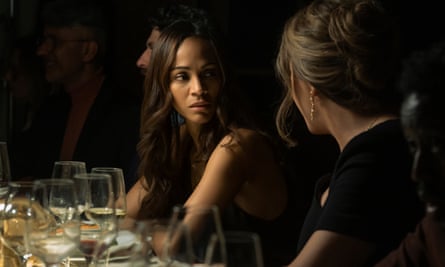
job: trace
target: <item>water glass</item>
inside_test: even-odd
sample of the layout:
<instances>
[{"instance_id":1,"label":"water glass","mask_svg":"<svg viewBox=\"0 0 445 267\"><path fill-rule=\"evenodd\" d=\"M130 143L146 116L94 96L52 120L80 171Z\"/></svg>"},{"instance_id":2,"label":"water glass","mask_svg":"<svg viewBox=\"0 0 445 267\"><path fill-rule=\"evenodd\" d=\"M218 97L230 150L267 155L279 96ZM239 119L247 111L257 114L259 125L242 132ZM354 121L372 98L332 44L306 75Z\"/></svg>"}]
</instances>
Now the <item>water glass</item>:
<instances>
[{"instance_id":1,"label":"water glass","mask_svg":"<svg viewBox=\"0 0 445 267\"><path fill-rule=\"evenodd\" d=\"M238 267L263 267L264 265L261 244L259 235L253 232L245 231L224 231L224 238L222 239L215 235L213 235L206 251L206 266L215 266ZM226 255L221 255L221 246L225 247Z\"/></svg>"},{"instance_id":2,"label":"water glass","mask_svg":"<svg viewBox=\"0 0 445 267\"><path fill-rule=\"evenodd\" d=\"M82 173L86 173L86 163L81 161L56 161L53 166L52 174L51 177L54 178L72 178L76 174Z\"/></svg>"}]
</instances>

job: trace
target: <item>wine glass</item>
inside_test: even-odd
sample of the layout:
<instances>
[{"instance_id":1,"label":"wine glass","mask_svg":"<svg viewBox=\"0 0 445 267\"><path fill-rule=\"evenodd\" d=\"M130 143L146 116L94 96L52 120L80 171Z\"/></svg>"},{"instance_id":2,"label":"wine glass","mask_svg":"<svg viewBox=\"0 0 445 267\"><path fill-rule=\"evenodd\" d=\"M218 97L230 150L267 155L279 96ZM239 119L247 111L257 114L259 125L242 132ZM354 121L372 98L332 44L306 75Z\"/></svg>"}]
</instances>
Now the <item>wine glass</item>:
<instances>
[{"instance_id":1,"label":"wine glass","mask_svg":"<svg viewBox=\"0 0 445 267\"><path fill-rule=\"evenodd\" d=\"M110 174L96 173L75 174L73 178L76 190L79 200L79 210L84 215L81 230L81 235L79 247L83 254L88 265L96 265L97 259L102 256L104 252L112 245L116 238L118 225L115 210L115 203Z\"/></svg>"},{"instance_id":2,"label":"wine glass","mask_svg":"<svg viewBox=\"0 0 445 267\"><path fill-rule=\"evenodd\" d=\"M51 178L67 178L72 179L75 174L82 173L86 173L86 163L82 161L55 161L53 166ZM65 264L65 265L69 265L70 260L71 259L67 258Z\"/></svg>"},{"instance_id":3,"label":"wine glass","mask_svg":"<svg viewBox=\"0 0 445 267\"><path fill-rule=\"evenodd\" d=\"M150 249L147 258L152 265L155 262L162 266L192 266L194 262L194 257L192 239L188 226L181 221L175 220L158 219L149 221L149 243Z\"/></svg>"},{"instance_id":4,"label":"wine glass","mask_svg":"<svg viewBox=\"0 0 445 267\"><path fill-rule=\"evenodd\" d=\"M63 260L76 252L79 245L80 235L80 215L78 211L77 199L74 187L74 182L70 179L61 179L42 179L34 181L32 196L32 204L43 209L43 216L34 209L30 211L31 218L28 225L28 239L29 247L33 255L37 256L44 262L46 267L58 266Z\"/></svg>"},{"instance_id":5,"label":"wine glass","mask_svg":"<svg viewBox=\"0 0 445 267\"><path fill-rule=\"evenodd\" d=\"M224 238L222 224L218 207L214 205L208 205L194 204L196 205L180 206L174 206L171 218L171 223L181 221L188 227L191 236L194 259L194 263L204 263L207 246L210 241L213 233L222 240ZM224 256L225 252L224 250L220 254ZM224 246L219 248L224 249Z\"/></svg>"},{"instance_id":6,"label":"wine glass","mask_svg":"<svg viewBox=\"0 0 445 267\"><path fill-rule=\"evenodd\" d=\"M9 156L6 142L0 142L0 199L7 195L8 189L8 185L11 179Z\"/></svg>"},{"instance_id":7,"label":"wine glass","mask_svg":"<svg viewBox=\"0 0 445 267\"><path fill-rule=\"evenodd\" d=\"M3 243L1 236L0 239L0 265L1 267L6 266L19 266L20 264L19 259L17 256L17 254L8 247L4 246ZM6 197L8 196L9 188L9 182L5 181L0 181L0 189L1 187L0 194L0 233L3 233L3 211L5 207Z\"/></svg>"},{"instance_id":8,"label":"wine glass","mask_svg":"<svg viewBox=\"0 0 445 267\"><path fill-rule=\"evenodd\" d=\"M206 266L215 266L238 267L264 267L261 244L259 235L253 232L247 231L223 231L224 238L222 239L215 234L213 234L206 251ZM220 255L221 249L218 248L225 247L226 255L224 256Z\"/></svg>"},{"instance_id":9,"label":"wine glass","mask_svg":"<svg viewBox=\"0 0 445 267\"><path fill-rule=\"evenodd\" d=\"M2 211L2 225L0 229L2 232L1 238L4 245L11 249L15 253L19 256L22 266L26 266L27 259L32 255L26 242L26 225L29 218L29 211L31 208L31 203L30 201L32 192L33 182L22 181L18 182L9 182L9 192L6 197Z\"/></svg>"},{"instance_id":10,"label":"wine glass","mask_svg":"<svg viewBox=\"0 0 445 267\"><path fill-rule=\"evenodd\" d=\"M150 220L139 220L127 217L119 227L118 233L115 244L108 249L108 254L106 259L105 266L111 266L116 265L121 266L124 262L133 267L140 266L152 266L146 260L149 254L150 248L151 248L149 243L150 239L149 233L150 225Z\"/></svg>"},{"instance_id":11,"label":"wine glass","mask_svg":"<svg viewBox=\"0 0 445 267\"><path fill-rule=\"evenodd\" d=\"M16 267L20 264L15 254L11 255L12 254L0 254L0 267Z\"/></svg>"},{"instance_id":12,"label":"wine glass","mask_svg":"<svg viewBox=\"0 0 445 267\"><path fill-rule=\"evenodd\" d=\"M108 174L111 176L115 201L116 216L120 222L126 215L126 209L127 211L126 202L126 192L123 171L121 168L109 167L93 167L91 170L92 173L103 173Z\"/></svg>"},{"instance_id":13,"label":"wine glass","mask_svg":"<svg viewBox=\"0 0 445 267\"><path fill-rule=\"evenodd\" d=\"M54 163L51 177L54 178L73 178L74 175L80 173L86 173L86 163L81 161L56 161Z\"/></svg>"}]
</instances>

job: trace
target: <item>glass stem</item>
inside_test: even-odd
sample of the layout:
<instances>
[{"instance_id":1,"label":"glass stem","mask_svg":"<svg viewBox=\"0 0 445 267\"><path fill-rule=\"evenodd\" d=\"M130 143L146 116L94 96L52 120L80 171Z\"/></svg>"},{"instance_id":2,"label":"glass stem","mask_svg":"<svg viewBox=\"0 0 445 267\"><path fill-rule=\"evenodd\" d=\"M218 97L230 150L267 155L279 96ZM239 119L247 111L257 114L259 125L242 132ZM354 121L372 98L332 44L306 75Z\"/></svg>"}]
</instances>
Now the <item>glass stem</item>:
<instances>
[{"instance_id":1,"label":"glass stem","mask_svg":"<svg viewBox=\"0 0 445 267\"><path fill-rule=\"evenodd\" d=\"M26 267L27 265L28 259L33 255L29 253L19 257L20 259L21 265L22 267Z\"/></svg>"}]
</instances>

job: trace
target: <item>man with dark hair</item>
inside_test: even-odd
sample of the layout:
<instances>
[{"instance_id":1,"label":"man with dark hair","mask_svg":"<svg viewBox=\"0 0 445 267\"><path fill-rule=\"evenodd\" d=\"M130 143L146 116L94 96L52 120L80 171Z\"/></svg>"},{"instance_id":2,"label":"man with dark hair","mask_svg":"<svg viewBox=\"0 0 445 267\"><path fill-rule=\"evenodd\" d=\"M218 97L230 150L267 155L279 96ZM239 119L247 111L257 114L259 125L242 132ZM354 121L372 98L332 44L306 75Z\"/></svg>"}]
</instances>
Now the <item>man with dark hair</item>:
<instances>
[{"instance_id":1,"label":"man with dark hair","mask_svg":"<svg viewBox=\"0 0 445 267\"><path fill-rule=\"evenodd\" d=\"M107 43L110 27L105 7L93 0L56 0L47 2L42 11L42 20L43 34L36 53L43 59L46 81L61 89L46 102L37 116L28 138L20 144L22 148L13 155L14 177L19 178L26 176L36 178L49 177L55 160L74 160L86 162L87 168L104 166L123 168L125 177L127 190L135 180L134 161L136 154L136 145L139 138L139 122L140 102L133 99L114 83L107 72L106 61L109 57Z\"/></svg>"},{"instance_id":2,"label":"man with dark hair","mask_svg":"<svg viewBox=\"0 0 445 267\"><path fill-rule=\"evenodd\" d=\"M142 74L145 75L146 70L148 66L152 49L154 44L158 39L160 34L164 28L170 25L174 22L180 20L184 20L206 24L208 24L208 20L209 16L205 10L181 4L172 4L162 7L160 7L156 10L156 14L149 18L148 20L151 31L147 39L146 44L146 48L143 52L138 59L136 63L137 67L140 68Z\"/></svg>"}]
</instances>

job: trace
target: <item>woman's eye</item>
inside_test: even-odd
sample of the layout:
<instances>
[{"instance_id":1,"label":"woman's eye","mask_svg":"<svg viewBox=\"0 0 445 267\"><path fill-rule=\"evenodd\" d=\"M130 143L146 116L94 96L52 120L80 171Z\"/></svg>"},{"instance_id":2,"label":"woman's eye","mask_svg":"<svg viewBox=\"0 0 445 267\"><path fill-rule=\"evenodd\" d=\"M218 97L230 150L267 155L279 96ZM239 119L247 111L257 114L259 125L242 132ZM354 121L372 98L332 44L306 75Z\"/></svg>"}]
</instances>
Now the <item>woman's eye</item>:
<instances>
[{"instance_id":1,"label":"woman's eye","mask_svg":"<svg viewBox=\"0 0 445 267\"><path fill-rule=\"evenodd\" d=\"M178 81L186 80L188 79L188 75L184 73L179 73L174 75L174 80L180 80Z\"/></svg>"},{"instance_id":2,"label":"woman's eye","mask_svg":"<svg viewBox=\"0 0 445 267\"><path fill-rule=\"evenodd\" d=\"M205 78L209 78L217 76L217 71L212 69L213 70L208 70L202 73L204 74L200 75L203 76Z\"/></svg>"}]
</instances>

